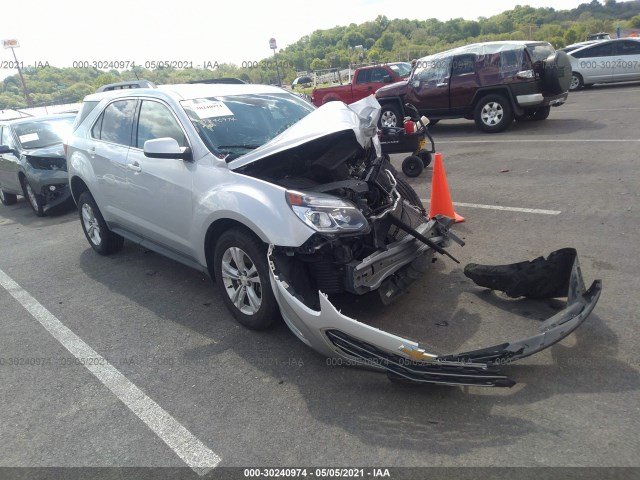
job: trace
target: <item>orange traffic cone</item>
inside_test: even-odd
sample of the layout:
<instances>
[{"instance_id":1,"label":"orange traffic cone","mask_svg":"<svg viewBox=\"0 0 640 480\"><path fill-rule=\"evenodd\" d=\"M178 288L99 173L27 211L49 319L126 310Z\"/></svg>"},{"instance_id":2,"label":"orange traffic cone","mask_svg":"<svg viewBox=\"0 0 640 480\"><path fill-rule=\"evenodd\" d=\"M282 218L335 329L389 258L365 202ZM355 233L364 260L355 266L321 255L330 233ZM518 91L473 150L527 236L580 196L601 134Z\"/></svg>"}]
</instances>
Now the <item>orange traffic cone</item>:
<instances>
[{"instance_id":1,"label":"orange traffic cone","mask_svg":"<svg viewBox=\"0 0 640 480\"><path fill-rule=\"evenodd\" d=\"M456 223L462 222L466 219L454 211L446 177L446 173L444 167L441 153L435 153L435 157L433 169L432 182L432 189L430 207L429 218L439 214L455 219Z\"/></svg>"}]
</instances>

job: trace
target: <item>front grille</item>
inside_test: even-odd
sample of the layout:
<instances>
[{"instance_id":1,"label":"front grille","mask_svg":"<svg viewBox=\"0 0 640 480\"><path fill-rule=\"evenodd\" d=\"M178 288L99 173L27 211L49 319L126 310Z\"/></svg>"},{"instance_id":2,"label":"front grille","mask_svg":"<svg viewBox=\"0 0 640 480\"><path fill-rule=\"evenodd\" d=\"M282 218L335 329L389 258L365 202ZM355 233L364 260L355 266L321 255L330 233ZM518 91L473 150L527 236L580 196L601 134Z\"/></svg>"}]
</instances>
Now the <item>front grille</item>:
<instances>
[{"instance_id":1,"label":"front grille","mask_svg":"<svg viewBox=\"0 0 640 480\"><path fill-rule=\"evenodd\" d=\"M449 385L467 385L512 387L515 382L497 371L492 367L479 363L474 364L458 362L417 362L401 356L389 353L338 330L326 330L326 334L331 343L352 358L356 358L366 365L385 369L390 376L403 379L410 382Z\"/></svg>"}]
</instances>

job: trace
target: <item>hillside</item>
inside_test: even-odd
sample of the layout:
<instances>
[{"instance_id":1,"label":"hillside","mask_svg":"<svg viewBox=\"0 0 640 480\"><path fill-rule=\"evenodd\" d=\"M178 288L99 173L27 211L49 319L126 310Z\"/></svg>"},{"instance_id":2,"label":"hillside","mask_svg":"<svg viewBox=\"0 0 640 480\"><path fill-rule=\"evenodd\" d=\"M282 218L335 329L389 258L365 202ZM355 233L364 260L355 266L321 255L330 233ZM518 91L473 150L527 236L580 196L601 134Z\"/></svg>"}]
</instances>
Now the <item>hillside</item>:
<instances>
[{"instance_id":1,"label":"hillside","mask_svg":"<svg viewBox=\"0 0 640 480\"><path fill-rule=\"evenodd\" d=\"M358 63L409 60L467 43L491 40L532 39L549 41L558 48L584 39L586 34L603 31L614 32L617 25L623 28L640 28L640 0L622 2L607 0L604 4L594 0L571 10L556 10L552 8L536 8L518 5L513 9L491 17L474 20L454 19L444 22L432 18L422 20L398 19L390 20L384 16L379 16L374 20L357 25L339 26L325 30L316 30L278 53L283 82L291 82L298 72L350 66ZM194 69L186 70L164 69L149 70L138 67L126 71L49 67L37 69L25 69L24 75L34 105L46 105L76 102L102 84L144 77L156 83L176 83L206 78L237 77L253 83L276 83L276 73L273 58L268 58L251 68L225 64L213 69ZM27 107L18 74L6 77L0 86L0 109Z\"/></svg>"}]
</instances>

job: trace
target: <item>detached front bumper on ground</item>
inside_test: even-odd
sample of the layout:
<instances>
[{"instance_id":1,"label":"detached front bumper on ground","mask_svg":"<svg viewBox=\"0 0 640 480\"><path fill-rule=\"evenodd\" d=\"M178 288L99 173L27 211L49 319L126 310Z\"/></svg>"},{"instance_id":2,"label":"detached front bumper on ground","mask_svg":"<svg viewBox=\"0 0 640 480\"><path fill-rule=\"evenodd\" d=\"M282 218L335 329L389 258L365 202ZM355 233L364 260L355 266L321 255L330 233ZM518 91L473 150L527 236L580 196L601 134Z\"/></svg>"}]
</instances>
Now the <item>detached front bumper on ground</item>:
<instances>
[{"instance_id":1,"label":"detached front bumper on ground","mask_svg":"<svg viewBox=\"0 0 640 480\"><path fill-rule=\"evenodd\" d=\"M368 367L387 372L391 378L410 382L448 385L513 386L515 382L497 370L497 366L526 357L549 347L566 337L582 323L595 307L601 292L601 281L597 280L586 290L575 249L567 248L554 252L545 259L541 257L533 261L500 266L466 265L465 274L481 286L502 291L513 297L544 298L567 297L567 304L565 308L542 323L537 334L520 340L499 343L491 347L468 352L441 355L429 352L419 342L388 333L348 317L339 312L324 293L318 291L320 310L311 309L300 300L293 287L282 275L272 248L268 251L272 287L286 323L298 338L311 347L328 357L341 359L348 364ZM432 253L431 249L421 249L421 255Z\"/></svg>"}]
</instances>

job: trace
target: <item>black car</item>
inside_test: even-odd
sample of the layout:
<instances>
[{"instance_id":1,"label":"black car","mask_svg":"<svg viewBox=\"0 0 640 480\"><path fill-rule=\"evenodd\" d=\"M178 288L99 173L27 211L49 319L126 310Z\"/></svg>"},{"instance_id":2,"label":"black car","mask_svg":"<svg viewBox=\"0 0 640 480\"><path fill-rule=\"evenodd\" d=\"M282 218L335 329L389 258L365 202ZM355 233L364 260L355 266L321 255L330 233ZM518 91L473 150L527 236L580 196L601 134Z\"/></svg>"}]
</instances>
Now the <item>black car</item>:
<instances>
[{"instance_id":1,"label":"black car","mask_svg":"<svg viewBox=\"0 0 640 480\"><path fill-rule=\"evenodd\" d=\"M69 134L76 115L71 114L54 115L23 118L0 123L0 201L5 205L11 205L17 202L17 195L22 195L28 200L36 215L44 216L48 210L63 203L70 198L66 160L63 145L64 138Z\"/></svg>"}]
</instances>

